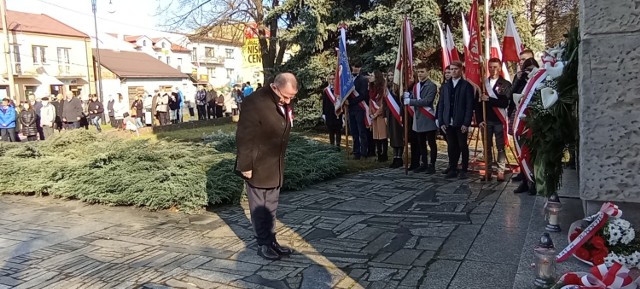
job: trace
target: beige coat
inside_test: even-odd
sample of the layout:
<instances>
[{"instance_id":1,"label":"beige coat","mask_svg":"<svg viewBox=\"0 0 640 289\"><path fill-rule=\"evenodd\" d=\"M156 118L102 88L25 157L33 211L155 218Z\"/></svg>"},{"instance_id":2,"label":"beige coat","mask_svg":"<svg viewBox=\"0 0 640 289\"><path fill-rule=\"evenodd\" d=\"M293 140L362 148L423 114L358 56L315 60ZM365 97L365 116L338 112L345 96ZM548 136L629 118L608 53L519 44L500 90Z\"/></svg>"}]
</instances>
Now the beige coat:
<instances>
[{"instance_id":1,"label":"beige coat","mask_svg":"<svg viewBox=\"0 0 640 289\"><path fill-rule=\"evenodd\" d=\"M387 133L386 113L385 115L386 104L384 101L384 96L379 96L379 98L376 102L378 109L373 115L373 121L372 125L373 137L374 140L380 140L388 138ZM370 108L373 109L373 97L370 101Z\"/></svg>"}]
</instances>

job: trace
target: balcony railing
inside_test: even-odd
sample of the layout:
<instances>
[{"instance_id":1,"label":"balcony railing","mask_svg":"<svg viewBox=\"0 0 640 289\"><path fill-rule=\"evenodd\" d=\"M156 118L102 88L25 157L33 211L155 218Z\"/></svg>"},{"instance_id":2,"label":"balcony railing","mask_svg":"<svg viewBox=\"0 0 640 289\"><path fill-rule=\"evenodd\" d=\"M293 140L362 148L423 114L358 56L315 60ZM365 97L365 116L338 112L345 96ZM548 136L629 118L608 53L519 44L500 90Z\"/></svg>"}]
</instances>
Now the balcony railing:
<instances>
[{"instance_id":1,"label":"balcony railing","mask_svg":"<svg viewBox=\"0 0 640 289\"><path fill-rule=\"evenodd\" d=\"M198 56L196 62L195 60L194 62L192 57L192 61L193 63L210 64L223 64L224 62L224 58L222 57L216 57Z\"/></svg>"}]
</instances>

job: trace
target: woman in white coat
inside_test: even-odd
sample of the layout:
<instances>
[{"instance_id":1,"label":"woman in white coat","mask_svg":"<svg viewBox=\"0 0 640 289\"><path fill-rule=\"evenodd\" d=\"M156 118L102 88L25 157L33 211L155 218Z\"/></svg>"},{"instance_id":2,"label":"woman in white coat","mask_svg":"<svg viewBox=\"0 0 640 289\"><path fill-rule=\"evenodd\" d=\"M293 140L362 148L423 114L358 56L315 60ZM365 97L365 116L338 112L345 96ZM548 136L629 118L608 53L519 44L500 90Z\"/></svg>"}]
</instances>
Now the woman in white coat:
<instances>
[{"instance_id":1,"label":"woman in white coat","mask_svg":"<svg viewBox=\"0 0 640 289\"><path fill-rule=\"evenodd\" d=\"M120 130L123 129L123 121L125 117L125 113L129 114L128 113L129 109L128 108L128 104L124 102L124 99L121 93L117 93L118 97L114 104L114 115L116 128Z\"/></svg>"}]
</instances>

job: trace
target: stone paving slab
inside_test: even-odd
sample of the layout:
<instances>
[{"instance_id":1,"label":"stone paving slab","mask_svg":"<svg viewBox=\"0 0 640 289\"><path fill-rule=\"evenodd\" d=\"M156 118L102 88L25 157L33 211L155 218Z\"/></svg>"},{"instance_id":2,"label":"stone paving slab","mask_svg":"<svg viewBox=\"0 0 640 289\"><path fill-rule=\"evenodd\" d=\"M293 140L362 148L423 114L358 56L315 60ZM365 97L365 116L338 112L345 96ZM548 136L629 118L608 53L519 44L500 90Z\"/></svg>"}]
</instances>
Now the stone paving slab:
<instances>
[{"instance_id":1,"label":"stone paving slab","mask_svg":"<svg viewBox=\"0 0 640 289\"><path fill-rule=\"evenodd\" d=\"M167 212L149 212L143 209L99 206L47 198L4 196L0 197L0 288L319 288L510 288L518 276L528 273L520 267L529 260L519 255L531 242L528 227L537 212L535 197L511 194L516 184L480 181L476 175L467 180L445 180L441 174L404 174L403 170L380 169L325 182L302 191L282 193L277 225L279 241L296 249L295 255L273 263L257 256L246 204L221 208L195 215Z\"/></svg>"}]
</instances>

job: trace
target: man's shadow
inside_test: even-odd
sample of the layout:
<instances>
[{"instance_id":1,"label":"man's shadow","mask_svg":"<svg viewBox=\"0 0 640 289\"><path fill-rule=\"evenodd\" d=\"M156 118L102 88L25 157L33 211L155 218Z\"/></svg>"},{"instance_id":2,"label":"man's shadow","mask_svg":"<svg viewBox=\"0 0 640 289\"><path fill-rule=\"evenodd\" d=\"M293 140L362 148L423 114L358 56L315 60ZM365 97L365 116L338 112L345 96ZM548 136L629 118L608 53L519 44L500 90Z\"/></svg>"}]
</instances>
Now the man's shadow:
<instances>
[{"instance_id":1,"label":"man's shadow","mask_svg":"<svg viewBox=\"0 0 640 289\"><path fill-rule=\"evenodd\" d=\"M289 225L282 223L276 224L277 238L281 245L292 248L294 252L291 256L283 256L281 260L271 261L264 259L257 254L258 247L251 222L248 205L239 201L240 196L246 196L243 180L232 173L226 177L232 177L233 181L225 179L226 186L233 184L233 189L239 193L229 199L237 205L232 205L208 208L208 210L216 214L235 235L229 239L229 250L238 252L230 257L234 262L237 271L251 274L240 279L247 288L258 285L284 289L293 288L318 289L331 288L338 282L325 266L313 260L296 248L296 244L292 244L289 240L294 239L303 240L306 252L314 249L308 244L312 241L298 235L296 227L303 224L293 224ZM224 160L210 168L209 172L213 171L224 170L231 172L235 160ZM208 179L207 186L219 186L220 179ZM276 214L281 216L286 214L287 208L279 207ZM265 207L258 208L259 213L271 214ZM224 237L230 238L226 229L219 229ZM270 227L273 218L268 218L266 226ZM214 187L207 187L208 191L216 188ZM208 173L209 177L217 174ZM287 192L281 192L281 196Z\"/></svg>"}]
</instances>

